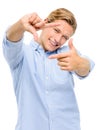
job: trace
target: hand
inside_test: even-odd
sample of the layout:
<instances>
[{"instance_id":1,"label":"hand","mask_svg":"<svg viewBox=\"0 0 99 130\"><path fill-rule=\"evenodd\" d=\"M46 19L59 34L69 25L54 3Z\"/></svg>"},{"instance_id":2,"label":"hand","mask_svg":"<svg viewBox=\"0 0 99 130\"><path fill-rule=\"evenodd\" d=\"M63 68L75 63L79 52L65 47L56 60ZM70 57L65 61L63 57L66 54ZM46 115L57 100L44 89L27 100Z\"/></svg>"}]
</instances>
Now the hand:
<instances>
[{"instance_id":1,"label":"hand","mask_svg":"<svg viewBox=\"0 0 99 130\"><path fill-rule=\"evenodd\" d=\"M34 38L35 41L39 41L38 40L37 30L49 27L57 26L61 24L59 23L54 23L56 22L48 23L48 22L47 18L46 20L42 20L36 13L31 13L33 14L28 14L24 16L19 20L11 26L10 27L7 31L6 35L8 40L9 40L15 43L21 39L22 39L23 36L25 31L27 31L33 34Z\"/></svg>"},{"instance_id":2,"label":"hand","mask_svg":"<svg viewBox=\"0 0 99 130\"><path fill-rule=\"evenodd\" d=\"M37 30L39 30L47 27L51 27L59 25L59 23L57 23L57 24L53 22L54 23L48 23L47 19L43 20L39 17L37 13L34 13L30 14L23 16L20 20L23 27L24 31L27 31L33 34L34 35L34 39L37 40L38 36L37 34Z\"/></svg>"},{"instance_id":3,"label":"hand","mask_svg":"<svg viewBox=\"0 0 99 130\"><path fill-rule=\"evenodd\" d=\"M78 54L75 47L74 46L72 42L72 39L70 39L68 43L68 45L70 49L68 52L66 52L62 53L49 56L50 59L55 59L55 57L58 61L58 64L62 70L74 71L78 69L81 59L81 58Z\"/></svg>"}]
</instances>

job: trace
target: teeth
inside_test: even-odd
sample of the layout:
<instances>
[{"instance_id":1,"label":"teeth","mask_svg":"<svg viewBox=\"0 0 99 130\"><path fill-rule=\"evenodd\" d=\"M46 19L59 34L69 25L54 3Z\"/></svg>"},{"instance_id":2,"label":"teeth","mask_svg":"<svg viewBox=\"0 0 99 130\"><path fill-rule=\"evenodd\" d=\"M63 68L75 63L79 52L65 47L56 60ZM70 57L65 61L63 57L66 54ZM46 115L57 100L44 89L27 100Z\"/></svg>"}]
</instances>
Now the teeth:
<instances>
[{"instance_id":1,"label":"teeth","mask_svg":"<svg viewBox=\"0 0 99 130\"><path fill-rule=\"evenodd\" d=\"M51 44L55 46L58 46L57 42L50 41Z\"/></svg>"},{"instance_id":2,"label":"teeth","mask_svg":"<svg viewBox=\"0 0 99 130\"><path fill-rule=\"evenodd\" d=\"M52 42L52 43L55 47L57 44L58 43Z\"/></svg>"}]
</instances>

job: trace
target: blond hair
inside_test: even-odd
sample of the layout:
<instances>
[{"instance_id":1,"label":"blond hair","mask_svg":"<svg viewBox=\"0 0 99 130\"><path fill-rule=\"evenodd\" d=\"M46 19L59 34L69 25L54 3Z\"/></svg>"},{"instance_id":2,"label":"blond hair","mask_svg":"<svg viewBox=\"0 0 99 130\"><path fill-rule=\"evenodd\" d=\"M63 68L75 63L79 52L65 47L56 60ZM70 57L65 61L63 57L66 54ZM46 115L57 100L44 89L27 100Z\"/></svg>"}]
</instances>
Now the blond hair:
<instances>
[{"instance_id":1,"label":"blond hair","mask_svg":"<svg viewBox=\"0 0 99 130\"><path fill-rule=\"evenodd\" d=\"M59 8L55 10L50 13L47 18L48 18L48 22L51 23L49 22L54 22L56 20L65 20L73 29L73 34L74 34L77 27L77 23L75 17L73 13L67 9L63 8Z\"/></svg>"}]
</instances>

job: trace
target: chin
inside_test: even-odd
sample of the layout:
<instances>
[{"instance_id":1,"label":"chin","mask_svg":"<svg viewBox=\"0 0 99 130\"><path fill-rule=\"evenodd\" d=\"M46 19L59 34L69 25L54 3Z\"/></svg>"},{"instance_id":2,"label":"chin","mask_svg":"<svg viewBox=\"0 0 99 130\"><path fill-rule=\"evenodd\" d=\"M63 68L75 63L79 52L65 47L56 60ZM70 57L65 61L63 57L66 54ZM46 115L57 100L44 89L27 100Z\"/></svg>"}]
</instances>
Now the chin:
<instances>
[{"instance_id":1,"label":"chin","mask_svg":"<svg viewBox=\"0 0 99 130\"><path fill-rule=\"evenodd\" d=\"M48 51L50 51L51 52L56 50L58 48L51 46L46 46L45 50Z\"/></svg>"},{"instance_id":2,"label":"chin","mask_svg":"<svg viewBox=\"0 0 99 130\"><path fill-rule=\"evenodd\" d=\"M49 49L48 51L52 52L56 50L57 49Z\"/></svg>"}]
</instances>

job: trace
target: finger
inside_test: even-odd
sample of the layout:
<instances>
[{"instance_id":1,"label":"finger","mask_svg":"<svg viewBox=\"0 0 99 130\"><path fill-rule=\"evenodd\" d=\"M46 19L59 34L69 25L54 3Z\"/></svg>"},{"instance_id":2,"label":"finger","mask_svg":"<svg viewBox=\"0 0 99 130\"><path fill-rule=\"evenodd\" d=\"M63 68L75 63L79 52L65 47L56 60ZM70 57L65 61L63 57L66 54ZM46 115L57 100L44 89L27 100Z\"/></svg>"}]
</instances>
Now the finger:
<instances>
[{"instance_id":1,"label":"finger","mask_svg":"<svg viewBox=\"0 0 99 130\"><path fill-rule=\"evenodd\" d=\"M42 20L38 18L36 18L32 23L32 25L36 25L36 24L41 22Z\"/></svg>"},{"instance_id":2,"label":"finger","mask_svg":"<svg viewBox=\"0 0 99 130\"><path fill-rule=\"evenodd\" d=\"M69 67L63 66L61 66L60 69L62 70L66 70L70 71Z\"/></svg>"},{"instance_id":3,"label":"finger","mask_svg":"<svg viewBox=\"0 0 99 130\"><path fill-rule=\"evenodd\" d=\"M58 26L61 24L59 23L47 23L44 21L42 21L36 24L35 25L36 28L39 29L44 29L45 28Z\"/></svg>"},{"instance_id":4,"label":"finger","mask_svg":"<svg viewBox=\"0 0 99 130\"><path fill-rule=\"evenodd\" d=\"M45 22L43 21L41 21L37 23L33 26L37 29L41 29L45 26Z\"/></svg>"},{"instance_id":5,"label":"finger","mask_svg":"<svg viewBox=\"0 0 99 130\"><path fill-rule=\"evenodd\" d=\"M68 63L70 59L70 57L65 57L61 58L58 58L59 63L60 62L63 62Z\"/></svg>"},{"instance_id":6,"label":"finger","mask_svg":"<svg viewBox=\"0 0 99 130\"><path fill-rule=\"evenodd\" d=\"M35 13L31 13L29 16L29 20L31 23L37 19L38 18L40 18L37 13L33 12Z\"/></svg>"},{"instance_id":7,"label":"finger","mask_svg":"<svg viewBox=\"0 0 99 130\"><path fill-rule=\"evenodd\" d=\"M51 55L47 58L51 59L60 58L61 57L60 54L53 54L55 55Z\"/></svg>"},{"instance_id":8,"label":"finger","mask_svg":"<svg viewBox=\"0 0 99 130\"><path fill-rule=\"evenodd\" d=\"M75 50L75 48L73 44L73 39L71 38L68 43L68 45L70 49L71 50Z\"/></svg>"},{"instance_id":9,"label":"finger","mask_svg":"<svg viewBox=\"0 0 99 130\"><path fill-rule=\"evenodd\" d=\"M34 21L33 20L32 25L36 25L38 23L42 22L44 25L44 21L39 17L36 17Z\"/></svg>"},{"instance_id":10,"label":"finger","mask_svg":"<svg viewBox=\"0 0 99 130\"><path fill-rule=\"evenodd\" d=\"M66 67L70 64L67 62L58 62L58 65L62 67Z\"/></svg>"},{"instance_id":11,"label":"finger","mask_svg":"<svg viewBox=\"0 0 99 130\"><path fill-rule=\"evenodd\" d=\"M31 25L29 25L27 29L27 31L33 34L34 38L34 40L37 40L38 39L38 35L35 28Z\"/></svg>"},{"instance_id":12,"label":"finger","mask_svg":"<svg viewBox=\"0 0 99 130\"><path fill-rule=\"evenodd\" d=\"M63 66L60 66L61 71L62 70L73 71L73 67L72 69L71 66L67 65Z\"/></svg>"},{"instance_id":13,"label":"finger","mask_svg":"<svg viewBox=\"0 0 99 130\"><path fill-rule=\"evenodd\" d=\"M68 57L70 55L67 53L59 53L61 54L57 54L51 55L48 57L51 59L55 59L55 58L59 59Z\"/></svg>"}]
</instances>

